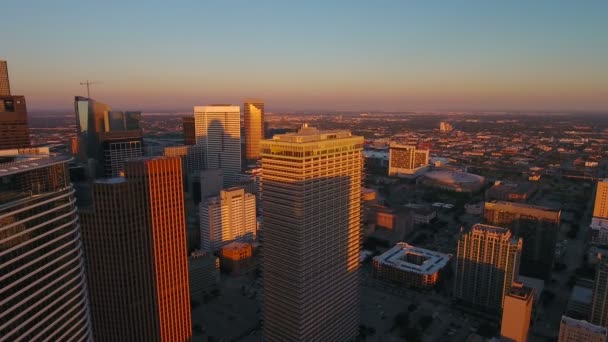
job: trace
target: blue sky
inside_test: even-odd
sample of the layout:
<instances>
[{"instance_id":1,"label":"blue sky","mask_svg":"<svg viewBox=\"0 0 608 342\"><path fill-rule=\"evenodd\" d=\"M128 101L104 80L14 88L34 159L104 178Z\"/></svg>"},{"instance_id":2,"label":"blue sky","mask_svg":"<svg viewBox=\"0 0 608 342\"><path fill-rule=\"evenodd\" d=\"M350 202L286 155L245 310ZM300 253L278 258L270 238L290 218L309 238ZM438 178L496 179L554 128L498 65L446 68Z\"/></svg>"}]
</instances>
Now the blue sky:
<instances>
[{"instance_id":1,"label":"blue sky","mask_svg":"<svg viewBox=\"0 0 608 342\"><path fill-rule=\"evenodd\" d=\"M92 87L92 97L121 109L168 110L188 110L195 105L223 102L240 103L246 96L266 99L269 110L511 110L608 110L608 1L291 1L64 1L8 1L2 4L0 59L8 59L13 93L26 95L30 110L71 109L73 96L85 93L79 82L88 79L100 82Z\"/></svg>"}]
</instances>

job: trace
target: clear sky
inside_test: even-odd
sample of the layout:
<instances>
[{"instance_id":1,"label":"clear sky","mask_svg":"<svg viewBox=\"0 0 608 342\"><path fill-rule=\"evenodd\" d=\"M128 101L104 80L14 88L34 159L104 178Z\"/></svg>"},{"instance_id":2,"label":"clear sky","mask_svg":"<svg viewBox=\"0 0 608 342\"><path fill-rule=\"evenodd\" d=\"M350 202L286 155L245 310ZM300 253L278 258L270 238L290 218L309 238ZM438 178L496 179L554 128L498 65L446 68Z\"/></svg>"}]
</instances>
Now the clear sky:
<instances>
[{"instance_id":1,"label":"clear sky","mask_svg":"<svg viewBox=\"0 0 608 342\"><path fill-rule=\"evenodd\" d=\"M92 87L92 97L109 104L116 109L171 110L191 110L192 106L214 103L239 103L246 97L265 98L269 110L553 110L608 111L608 0L464 1L405 0L263 1L202 0L184 1L94 1L2 0L0 23L0 59L8 60L13 93L26 95L30 110L71 109L74 95L87 95L79 82L88 79L100 82Z\"/></svg>"}]
</instances>

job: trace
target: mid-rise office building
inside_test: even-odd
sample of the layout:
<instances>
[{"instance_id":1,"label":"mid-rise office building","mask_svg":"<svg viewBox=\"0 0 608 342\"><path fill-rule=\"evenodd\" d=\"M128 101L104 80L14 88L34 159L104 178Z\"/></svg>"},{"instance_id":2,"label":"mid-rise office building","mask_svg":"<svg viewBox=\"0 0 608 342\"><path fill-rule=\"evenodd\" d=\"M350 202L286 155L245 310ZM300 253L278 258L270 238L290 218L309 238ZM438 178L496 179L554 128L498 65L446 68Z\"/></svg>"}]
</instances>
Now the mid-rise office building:
<instances>
[{"instance_id":1,"label":"mid-rise office building","mask_svg":"<svg viewBox=\"0 0 608 342\"><path fill-rule=\"evenodd\" d=\"M192 329L186 239L186 234L181 162L178 158L164 157L135 158L125 163L125 177L99 179L92 184L92 206L81 210L81 217L87 269L94 336L96 341L187 341L191 336Z\"/></svg>"},{"instance_id":2,"label":"mid-rise office building","mask_svg":"<svg viewBox=\"0 0 608 342\"><path fill-rule=\"evenodd\" d=\"M200 145L181 145L179 146L172 146L164 147L163 154L166 156L179 157L182 161L183 179L184 177L185 188L188 188L188 184L192 181L192 178L198 175L204 168L204 160L203 147Z\"/></svg>"},{"instance_id":3,"label":"mid-rise office building","mask_svg":"<svg viewBox=\"0 0 608 342\"><path fill-rule=\"evenodd\" d=\"M504 297L510 290L513 283L517 280L522 246L522 240L513 238L511 232L506 228L480 224L475 224L470 230L461 232L458 244L453 296L456 301L491 313L500 314L503 306Z\"/></svg>"},{"instance_id":4,"label":"mid-rise office building","mask_svg":"<svg viewBox=\"0 0 608 342\"><path fill-rule=\"evenodd\" d=\"M505 201L494 201L484 203L484 220L487 224L509 228L514 236L521 237L523 242L520 274L549 281L554 262L557 238L559 230L561 210Z\"/></svg>"},{"instance_id":5,"label":"mid-rise office building","mask_svg":"<svg viewBox=\"0 0 608 342\"><path fill-rule=\"evenodd\" d=\"M30 141L26 103L24 96L11 96L7 62L0 59L0 150L7 149L11 149L26 148L30 147Z\"/></svg>"},{"instance_id":6,"label":"mid-rise office building","mask_svg":"<svg viewBox=\"0 0 608 342\"><path fill-rule=\"evenodd\" d=\"M559 333L558 342L608 342L608 330L607 328L595 325L584 320L577 320L566 316L562 316Z\"/></svg>"},{"instance_id":7,"label":"mid-rise office building","mask_svg":"<svg viewBox=\"0 0 608 342\"><path fill-rule=\"evenodd\" d=\"M591 240L594 244L603 246L608 245L608 179L602 179L596 185L596 190L592 222L590 226L591 230Z\"/></svg>"},{"instance_id":8,"label":"mid-rise office building","mask_svg":"<svg viewBox=\"0 0 608 342\"><path fill-rule=\"evenodd\" d=\"M384 253L373 258L374 276L381 279L397 283L411 287L426 289L432 288L438 283L441 273L445 267L449 265L451 255L441 253L413 246L406 243L400 242Z\"/></svg>"},{"instance_id":9,"label":"mid-rise office building","mask_svg":"<svg viewBox=\"0 0 608 342\"><path fill-rule=\"evenodd\" d=\"M77 124L78 152L77 156L80 161L87 164L90 178L111 177L120 176L124 171L124 160L143 156L143 133L139 126L141 118L141 112L129 111L125 112L113 111L110 106L86 97L75 96L75 112Z\"/></svg>"},{"instance_id":10,"label":"mid-rise office building","mask_svg":"<svg viewBox=\"0 0 608 342\"><path fill-rule=\"evenodd\" d=\"M69 178L68 164L72 157L50 155L47 148L0 151L0 299L0 341L87 341L92 339L89 308L80 226L78 220L74 190Z\"/></svg>"},{"instance_id":11,"label":"mid-rise office building","mask_svg":"<svg viewBox=\"0 0 608 342\"><path fill-rule=\"evenodd\" d=\"M595 279L594 278L593 293L590 318L590 322L597 325L608 328L608 260L602 258L596 266Z\"/></svg>"},{"instance_id":12,"label":"mid-rise office building","mask_svg":"<svg viewBox=\"0 0 608 342\"><path fill-rule=\"evenodd\" d=\"M210 169L218 168L223 170L224 180L224 187L229 187L234 185L240 180L241 164L241 147L240 124L240 107L229 105L212 105L208 106L198 106L194 107L194 113L196 144L202 145L203 149L205 164L205 168Z\"/></svg>"},{"instance_id":13,"label":"mid-rise office building","mask_svg":"<svg viewBox=\"0 0 608 342\"><path fill-rule=\"evenodd\" d=\"M244 124L245 146L245 159L249 162L254 162L260 158L260 143L264 138L264 102L260 100L249 99L244 101Z\"/></svg>"},{"instance_id":14,"label":"mid-rise office building","mask_svg":"<svg viewBox=\"0 0 608 342\"><path fill-rule=\"evenodd\" d=\"M195 126L195 121L194 116L186 116L182 117L182 125L183 129L184 139L183 141L184 145L195 145L196 143Z\"/></svg>"},{"instance_id":15,"label":"mid-rise office building","mask_svg":"<svg viewBox=\"0 0 608 342\"><path fill-rule=\"evenodd\" d=\"M520 283L514 283L509 291L505 296L501 324L501 336L503 340L514 342L527 342L534 300L534 290Z\"/></svg>"},{"instance_id":16,"label":"mid-rise office building","mask_svg":"<svg viewBox=\"0 0 608 342\"><path fill-rule=\"evenodd\" d=\"M361 190L363 167L362 151L364 139L347 131L322 131L304 126L299 132L275 135L272 140L264 140L261 144L262 176L262 200L264 212L264 231L263 270L264 274L263 333L265 341L346 341L356 338L359 328L359 259L361 224Z\"/></svg>"},{"instance_id":17,"label":"mid-rise office building","mask_svg":"<svg viewBox=\"0 0 608 342\"><path fill-rule=\"evenodd\" d=\"M255 196L245 192L243 188L237 187L221 190L219 196L210 198L200 203L201 248L206 251L216 251L224 245L234 241L252 241L255 239L257 230Z\"/></svg>"},{"instance_id":18,"label":"mid-rise office building","mask_svg":"<svg viewBox=\"0 0 608 342\"><path fill-rule=\"evenodd\" d=\"M415 146L411 145L405 145L394 142L391 142L389 148L389 176L408 176L415 175L424 170L429 165L429 149L419 149Z\"/></svg>"},{"instance_id":19,"label":"mid-rise office building","mask_svg":"<svg viewBox=\"0 0 608 342\"><path fill-rule=\"evenodd\" d=\"M194 250L188 259L188 266L190 285L190 292L191 298L197 298L211 294L214 290L218 289L220 278L220 262L219 258L210 253L199 250Z\"/></svg>"}]
</instances>

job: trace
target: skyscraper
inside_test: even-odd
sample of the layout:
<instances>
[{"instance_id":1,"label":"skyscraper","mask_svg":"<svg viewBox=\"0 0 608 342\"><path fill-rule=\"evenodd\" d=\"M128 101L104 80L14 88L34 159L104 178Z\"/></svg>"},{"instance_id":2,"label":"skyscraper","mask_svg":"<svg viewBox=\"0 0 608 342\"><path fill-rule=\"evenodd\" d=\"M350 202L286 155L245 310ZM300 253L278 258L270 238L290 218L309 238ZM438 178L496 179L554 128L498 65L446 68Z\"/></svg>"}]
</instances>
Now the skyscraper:
<instances>
[{"instance_id":1,"label":"skyscraper","mask_svg":"<svg viewBox=\"0 0 608 342\"><path fill-rule=\"evenodd\" d=\"M594 207L592 221L590 228L591 228L591 241L595 244L604 245L608 245L608 179L597 181Z\"/></svg>"},{"instance_id":2,"label":"skyscraper","mask_svg":"<svg viewBox=\"0 0 608 342\"><path fill-rule=\"evenodd\" d=\"M273 136L273 140L265 140L261 142L262 178L262 198L264 213L263 279L264 283L263 316L263 333L265 341L346 341L357 336L359 321L359 287L358 280L361 214L361 188L363 165L363 137L353 136L347 131L321 131L305 126L299 132Z\"/></svg>"},{"instance_id":3,"label":"skyscraper","mask_svg":"<svg viewBox=\"0 0 608 342\"><path fill-rule=\"evenodd\" d=\"M143 135L139 125L141 118L141 112L131 111L124 112L114 111L107 105L89 98L75 96L75 112L77 124L78 150L78 159L88 165L91 178L108 177L118 177L124 170L124 160L143 156Z\"/></svg>"},{"instance_id":4,"label":"skyscraper","mask_svg":"<svg viewBox=\"0 0 608 342\"><path fill-rule=\"evenodd\" d=\"M24 96L11 96L7 62L0 59L0 150L5 149L25 148L30 147L30 142L27 113L26 102Z\"/></svg>"},{"instance_id":5,"label":"skyscraper","mask_svg":"<svg viewBox=\"0 0 608 342\"><path fill-rule=\"evenodd\" d=\"M596 325L608 328L608 260L602 259L597 263L593 291L592 304L590 318L590 322Z\"/></svg>"},{"instance_id":6,"label":"skyscraper","mask_svg":"<svg viewBox=\"0 0 608 342\"><path fill-rule=\"evenodd\" d=\"M245 192L243 188L235 187L226 189L221 191L218 197L212 197L200 203L201 249L208 251L215 251L227 244L236 240L246 240L250 241L255 239L257 231L256 212L256 200L254 195Z\"/></svg>"},{"instance_id":7,"label":"skyscraper","mask_svg":"<svg viewBox=\"0 0 608 342\"><path fill-rule=\"evenodd\" d=\"M173 156L180 157L182 161L182 167L184 178L184 182L187 186L193 176L197 176L204 169L204 158L203 147L200 145L181 145L179 146L172 146L164 147L164 152L162 153L166 156Z\"/></svg>"},{"instance_id":8,"label":"skyscraper","mask_svg":"<svg viewBox=\"0 0 608 342\"><path fill-rule=\"evenodd\" d=\"M517 280L522 244L522 240L513 238L511 232L506 228L480 224L476 224L468 231L463 231L458 242L457 259L453 296L456 301L496 314L500 314L502 309L505 294L509 293L513 282Z\"/></svg>"},{"instance_id":9,"label":"skyscraper","mask_svg":"<svg viewBox=\"0 0 608 342\"><path fill-rule=\"evenodd\" d=\"M193 116L186 116L182 117L182 125L183 129L184 139L183 141L184 145L192 145L196 144L195 127L195 121Z\"/></svg>"},{"instance_id":10,"label":"skyscraper","mask_svg":"<svg viewBox=\"0 0 608 342\"><path fill-rule=\"evenodd\" d=\"M264 102L261 100L247 99L244 103L244 110L245 148L246 150L245 157L248 162L254 162L260 158L260 141L264 139Z\"/></svg>"},{"instance_id":11,"label":"skyscraper","mask_svg":"<svg viewBox=\"0 0 608 342\"><path fill-rule=\"evenodd\" d=\"M608 328L598 326L583 320L577 320L566 316L562 316L559 333L558 342L608 342Z\"/></svg>"},{"instance_id":12,"label":"skyscraper","mask_svg":"<svg viewBox=\"0 0 608 342\"><path fill-rule=\"evenodd\" d=\"M9 96L11 95L9 78L8 71L7 61L3 60L0 60L0 96Z\"/></svg>"},{"instance_id":13,"label":"skyscraper","mask_svg":"<svg viewBox=\"0 0 608 342\"><path fill-rule=\"evenodd\" d=\"M240 125L240 107L229 105L211 105L209 106L198 106L194 107L194 114L196 143L202 145L205 159L205 168L218 168L223 170L224 178L224 187L228 187L232 186L238 182L240 178L241 166L241 148Z\"/></svg>"},{"instance_id":14,"label":"skyscraper","mask_svg":"<svg viewBox=\"0 0 608 342\"><path fill-rule=\"evenodd\" d=\"M518 342L527 342L534 299L534 290L519 283L513 283L511 289L505 296L504 303L504 307L501 324L501 336L505 341Z\"/></svg>"},{"instance_id":15,"label":"skyscraper","mask_svg":"<svg viewBox=\"0 0 608 342\"><path fill-rule=\"evenodd\" d=\"M529 276L549 280L553 267L557 237L560 225L561 210L505 201L494 201L484 203L484 222L491 225L509 228L514 236L521 237L523 242L520 273L525 276Z\"/></svg>"},{"instance_id":16,"label":"skyscraper","mask_svg":"<svg viewBox=\"0 0 608 342\"><path fill-rule=\"evenodd\" d=\"M389 176L408 175L413 175L424 169L429 163L429 149L419 149L412 145L405 145L394 142L391 141L389 151Z\"/></svg>"},{"instance_id":17,"label":"skyscraper","mask_svg":"<svg viewBox=\"0 0 608 342\"><path fill-rule=\"evenodd\" d=\"M74 191L69 179L68 166L71 157L50 155L47 149L0 150L0 299L0 341L68 341L86 341L91 339L90 319L86 280L81 241L81 232L76 211Z\"/></svg>"},{"instance_id":18,"label":"skyscraper","mask_svg":"<svg viewBox=\"0 0 608 342\"><path fill-rule=\"evenodd\" d=\"M180 158L160 157L131 159L125 163L125 177L108 178L95 181L92 187L93 202L92 207L81 210L81 214L87 269L91 272L88 279L94 336L96 341L187 341L191 336L190 300L186 240L186 235L181 163Z\"/></svg>"}]
</instances>

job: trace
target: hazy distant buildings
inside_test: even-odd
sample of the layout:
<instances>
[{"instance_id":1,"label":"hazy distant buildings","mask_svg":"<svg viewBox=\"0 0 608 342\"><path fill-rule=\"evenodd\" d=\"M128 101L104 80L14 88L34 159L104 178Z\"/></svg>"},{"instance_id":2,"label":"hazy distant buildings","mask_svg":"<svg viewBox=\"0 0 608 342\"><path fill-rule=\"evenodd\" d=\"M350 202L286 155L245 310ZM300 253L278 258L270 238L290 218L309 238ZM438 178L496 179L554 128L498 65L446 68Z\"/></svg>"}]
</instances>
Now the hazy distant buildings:
<instances>
[{"instance_id":1,"label":"hazy distant buildings","mask_svg":"<svg viewBox=\"0 0 608 342\"><path fill-rule=\"evenodd\" d=\"M92 186L93 206L81 211L81 219L85 250L94 335L96 341L187 341L191 336L190 295L189 291L184 204L181 163L178 158L163 157L136 158L125 163L125 177L109 178L95 181Z\"/></svg>"},{"instance_id":2,"label":"hazy distant buildings","mask_svg":"<svg viewBox=\"0 0 608 342\"><path fill-rule=\"evenodd\" d=\"M522 240L513 238L511 232L506 228L480 224L476 224L468 231L462 232L458 244L456 267L453 296L459 302L484 310L495 313L500 313L503 305L503 298L510 290L513 283L517 280L522 244Z\"/></svg>"},{"instance_id":3,"label":"hazy distant buildings","mask_svg":"<svg viewBox=\"0 0 608 342\"><path fill-rule=\"evenodd\" d=\"M359 329L359 259L361 224L361 189L363 166L362 150L364 141L363 137L353 136L347 131L321 131L305 126L299 132L273 136L273 140L264 140L261 145L263 206L264 212L264 231L263 269L264 273L263 334L265 341L347 341L356 337Z\"/></svg>"},{"instance_id":4,"label":"hazy distant buildings","mask_svg":"<svg viewBox=\"0 0 608 342\"><path fill-rule=\"evenodd\" d=\"M206 251L214 251L231 242L239 240L245 240L250 241L255 240L257 229L255 196L245 192L243 188L236 187L227 189L220 191L219 197L211 197L200 203L201 248Z\"/></svg>"},{"instance_id":5,"label":"hazy distant buildings","mask_svg":"<svg viewBox=\"0 0 608 342\"><path fill-rule=\"evenodd\" d=\"M87 341L92 339L83 252L81 246L81 232L76 211L74 191L69 179L68 166L71 157L49 155L47 147L37 149L11 150L0 150L0 341Z\"/></svg>"},{"instance_id":6,"label":"hazy distant buildings","mask_svg":"<svg viewBox=\"0 0 608 342\"><path fill-rule=\"evenodd\" d=\"M7 61L1 60L0 61L0 96L9 96L11 95L9 78L8 71Z\"/></svg>"},{"instance_id":7,"label":"hazy distant buildings","mask_svg":"<svg viewBox=\"0 0 608 342\"><path fill-rule=\"evenodd\" d=\"M577 320L566 316L562 316L559 333L558 342L604 342L608 341L608 333L607 328L598 326L583 320Z\"/></svg>"},{"instance_id":8,"label":"hazy distant buildings","mask_svg":"<svg viewBox=\"0 0 608 342\"><path fill-rule=\"evenodd\" d=\"M595 199L592 222L590 227L592 231L591 234L591 239L594 244L603 245L608 245L608 179L597 181Z\"/></svg>"},{"instance_id":9,"label":"hazy distant buildings","mask_svg":"<svg viewBox=\"0 0 608 342\"><path fill-rule=\"evenodd\" d=\"M194 107L194 113L196 144L202 144L205 161L205 169L218 168L223 170L224 178L224 187L232 186L238 182L240 178L241 166L241 147L240 124L240 107L229 105L212 105L208 106L198 106Z\"/></svg>"},{"instance_id":10,"label":"hazy distant buildings","mask_svg":"<svg viewBox=\"0 0 608 342\"><path fill-rule=\"evenodd\" d=\"M452 131L453 129L453 127L450 123L446 122L442 122L444 121L440 122L440 126L439 126L441 134L442 133L448 133Z\"/></svg>"},{"instance_id":11,"label":"hazy distant buildings","mask_svg":"<svg viewBox=\"0 0 608 342\"><path fill-rule=\"evenodd\" d=\"M244 124L245 146L245 157L248 162L254 162L260 158L260 141L264 139L264 102L260 100L249 99L244 101Z\"/></svg>"},{"instance_id":12,"label":"hazy distant buildings","mask_svg":"<svg viewBox=\"0 0 608 342\"><path fill-rule=\"evenodd\" d=\"M504 201L485 202L484 209L484 221L488 224L509 228L514 235L523 239L520 274L524 275L549 280L554 262L557 237L560 225L561 210Z\"/></svg>"},{"instance_id":13,"label":"hazy distant buildings","mask_svg":"<svg viewBox=\"0 0 608 342\"><path fill-rule=\"evenodd\" d=\"M92 178L107 177L118 177L124 170L124 160L143 156L143 135L139 125L141 118L141 112L126 111L126 112L114 111L107 105L85 97L75 96L75 112L77 124L78 150L78 159L88 166L89 174Z\"/></svg>"},{"instance_id":14,"label":"hazy distant buildings","mask_svg":"<svg viewBox=\"0 0 608 342\"><path fill-rule=\"evenodd\" d=\"M509 292L505 295L504 302L501 325L501 336L503 340L515 342L527 342L534 300L534 290L519 283L514 283Z\"/></svg>"},{"instance_id":15,"label":"hazy distant buildings","mask_svg":"<svg viewBox=\"0 0 608 342\"><path fill-rule=\"evenodd\" d=\"M379 278L411 287L426 289L433 288L439 280L442 270L449 265L451 255L441 253L413 246L406 243L400 242L384 253L373 258L374 275Z\"/></svg>"},{"instance_id":16,"label":"hazy distant buildings","mask_svg":"<svg viewBox=\"0 0 608 342\"><path fill-rule=\"evenodd\" d=\"M410 176L418 174L428 166L429 162L429 149L417 149L416 146L399 144L391 141L389 151L389 176Z\"/></svg>"},{"instance_id":17,"label":"hazy distant buildings","mask_svg":"<svg viewBox=\"0 0 608 342\"><path fill-rule=\"evenodd\" d=\"M602 260L597 264L596 268L593 292L592 304L590 318L590 322L597 325L608 328L608 260Z\"/></svg>"}]
</instances>

